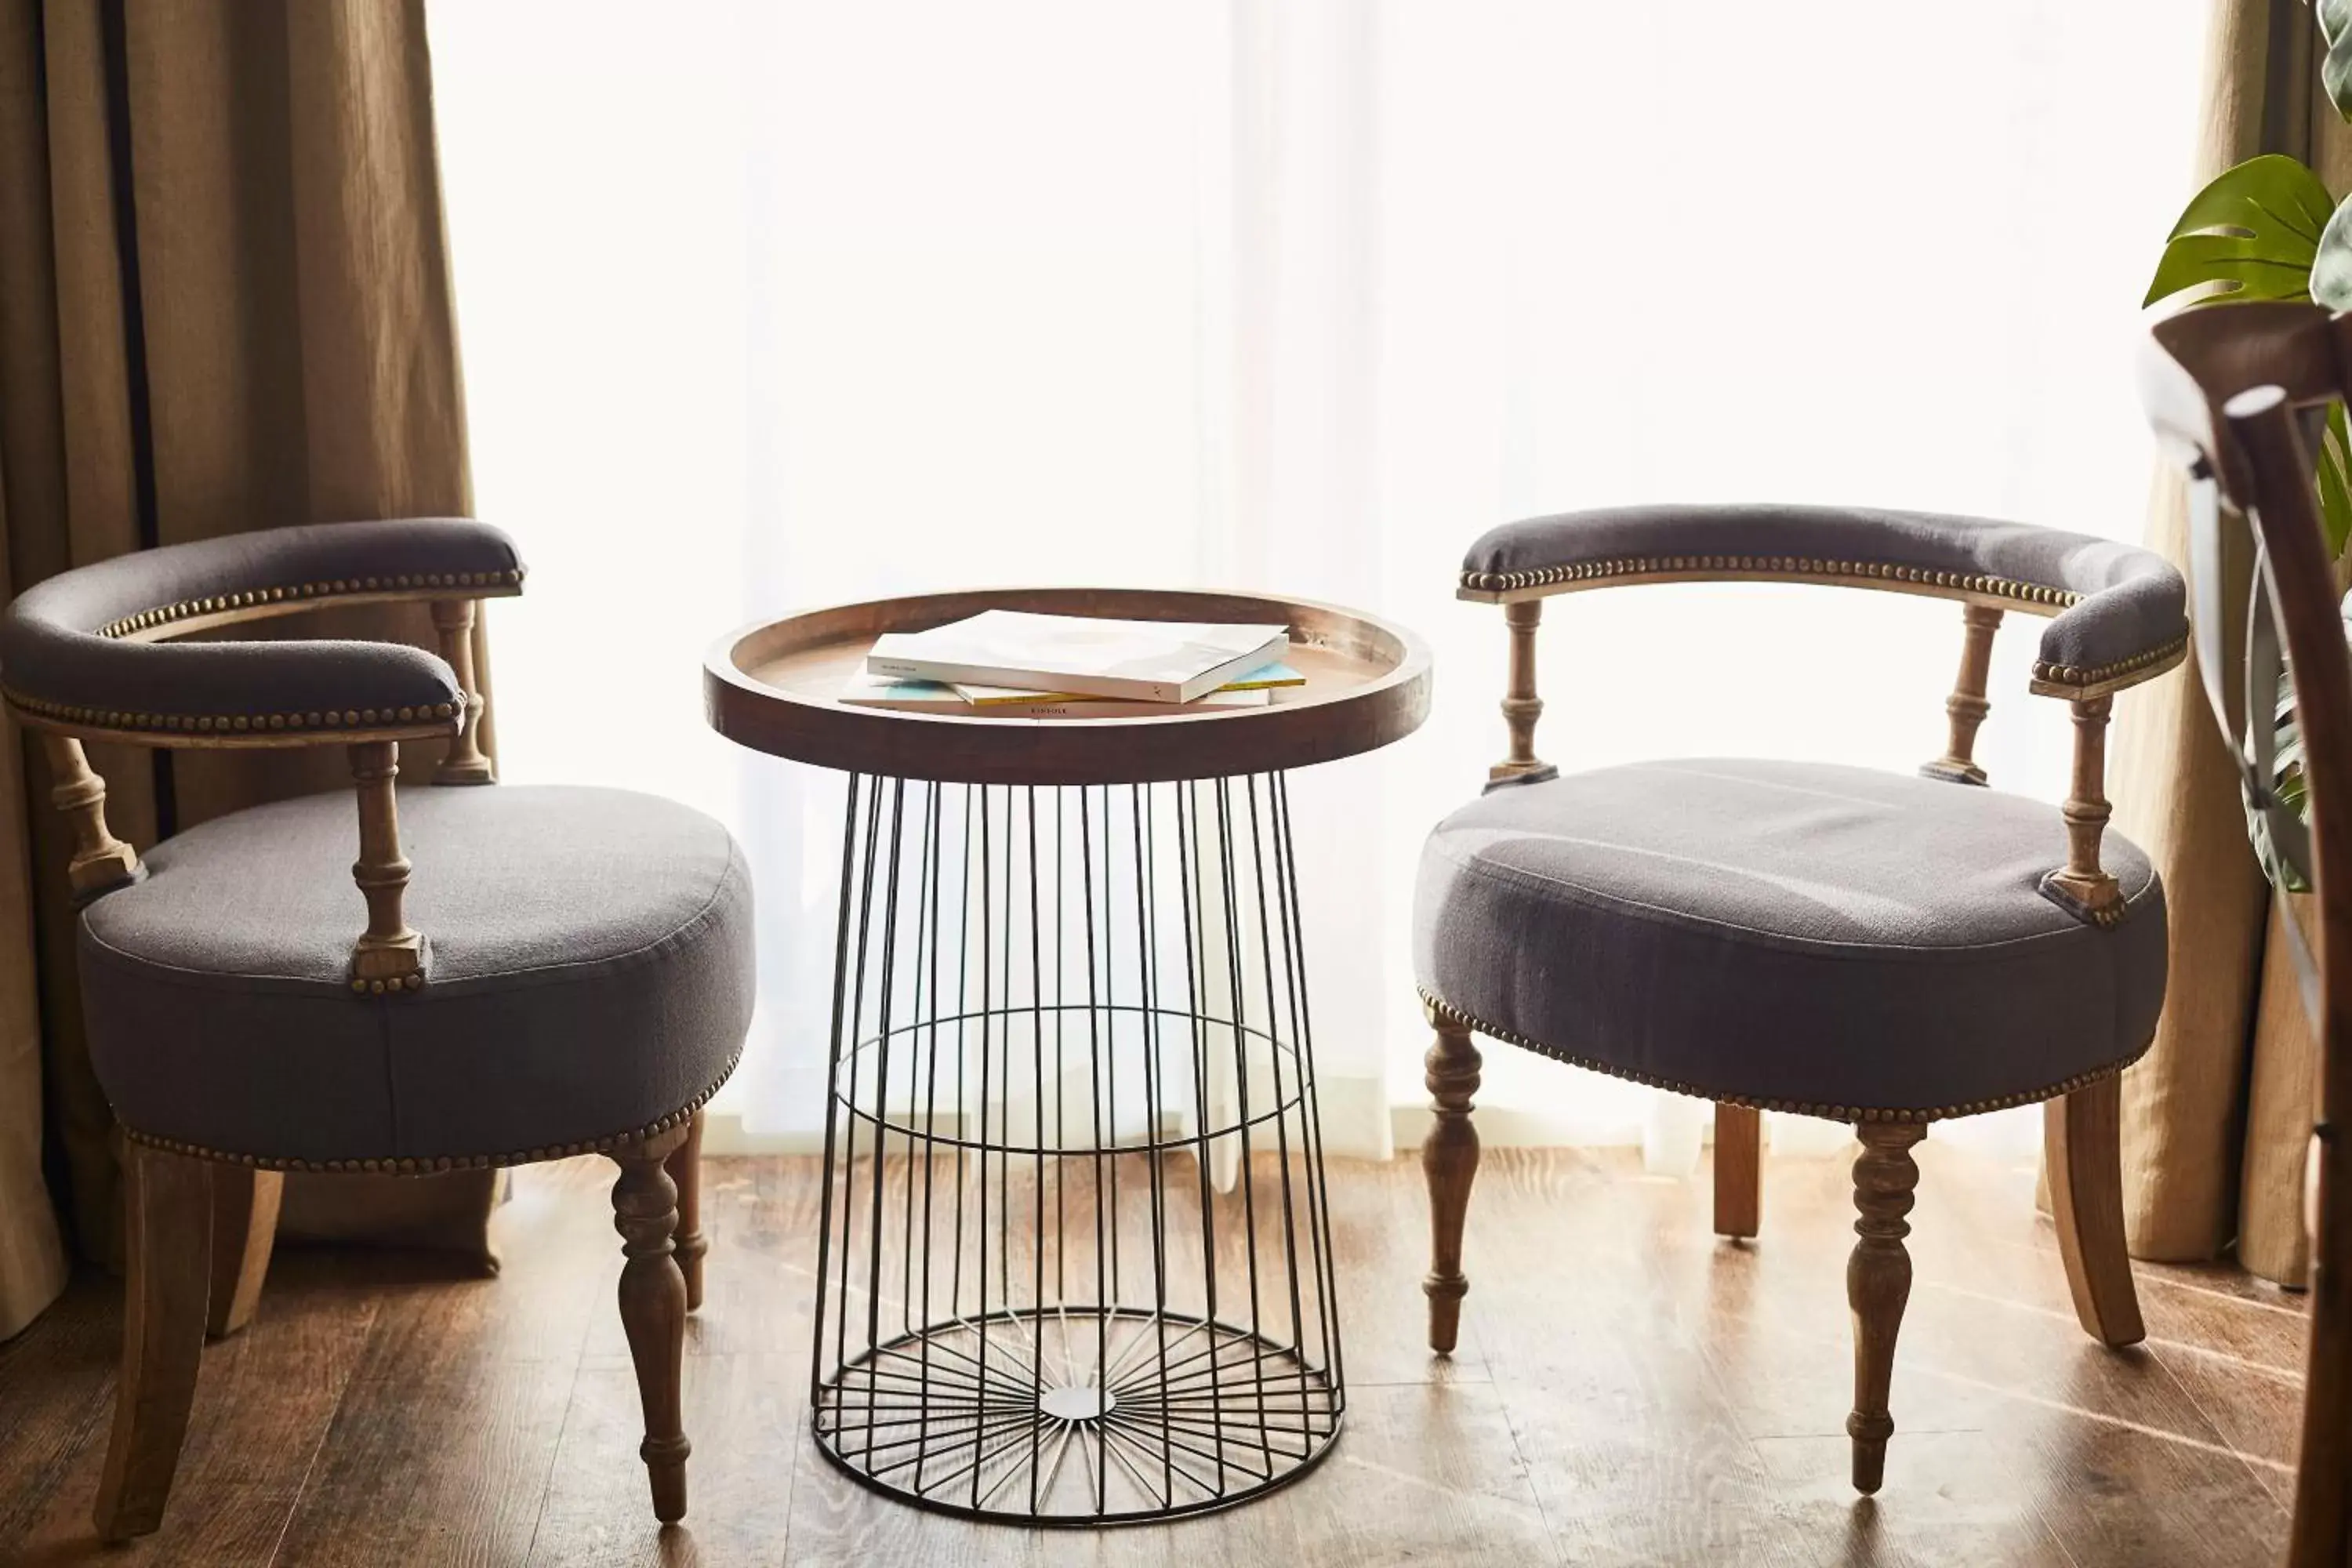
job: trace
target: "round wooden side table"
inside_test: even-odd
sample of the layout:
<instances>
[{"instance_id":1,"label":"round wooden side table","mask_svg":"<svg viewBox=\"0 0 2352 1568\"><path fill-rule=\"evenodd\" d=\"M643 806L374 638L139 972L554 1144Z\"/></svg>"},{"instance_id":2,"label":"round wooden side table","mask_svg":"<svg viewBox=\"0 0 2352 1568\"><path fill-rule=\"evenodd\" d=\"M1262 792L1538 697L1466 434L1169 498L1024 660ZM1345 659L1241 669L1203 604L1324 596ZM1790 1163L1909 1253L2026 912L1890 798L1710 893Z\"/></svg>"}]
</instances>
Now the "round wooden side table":
<instances>
[{"instance_id":1,"label":"round wooden side table","mask_svg":"<svg viewBox=\"0 0 2352 1568\"><path fill-rule=\"evenodd\" d=\"M1286 771L1374 750L1417 729L1428 708L1429 656L1408 632L1347 610L1283 599L1202 593L1036 588L906 597L816 611L749 627L721 641L705 663L706 710L712 727L745 747L847 773L812 1378L813 1432L825 1457L865 1485L931 1510L1029 1524L1089 1525L1175 1517L1233 1505L1297 1479L1330 1451L1345 1413L1345 1388ZM1131 719L1005 720L861 709L835 700L878 633L935 626L993 607L1134 618L1288 625L1302 685L1259 707Z\"/></svg>"}]
</instances>

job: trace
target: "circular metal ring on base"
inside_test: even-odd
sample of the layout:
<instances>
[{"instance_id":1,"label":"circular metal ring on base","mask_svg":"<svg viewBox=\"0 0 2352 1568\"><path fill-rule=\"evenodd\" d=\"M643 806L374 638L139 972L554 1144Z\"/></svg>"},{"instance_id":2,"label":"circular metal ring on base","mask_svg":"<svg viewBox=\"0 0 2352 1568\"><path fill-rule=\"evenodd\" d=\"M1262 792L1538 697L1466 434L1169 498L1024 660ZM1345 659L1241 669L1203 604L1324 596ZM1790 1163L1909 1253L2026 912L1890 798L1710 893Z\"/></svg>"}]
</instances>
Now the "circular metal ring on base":
<instances>
[{"instance_id":1,"label":"circular metal ring on base","mask_svg":"<svg viewBox=\"0 0 2352 1568\"><path fill-rule=\"evenodd\" d=\"M1341 1401L1325 1373L1302 1359L1298 1346L1280 1344L1226 1322L1139 1309L1047 1308L929 1324L857 1357L821 1387L813 1429L824 1455L862 1484L927 1509L964 1517L1034 1525L1091 1526L1179 1518L1244 1502L1299 1478L1327 1455L1341 1426Z\"/></svg>"}]
</instances>

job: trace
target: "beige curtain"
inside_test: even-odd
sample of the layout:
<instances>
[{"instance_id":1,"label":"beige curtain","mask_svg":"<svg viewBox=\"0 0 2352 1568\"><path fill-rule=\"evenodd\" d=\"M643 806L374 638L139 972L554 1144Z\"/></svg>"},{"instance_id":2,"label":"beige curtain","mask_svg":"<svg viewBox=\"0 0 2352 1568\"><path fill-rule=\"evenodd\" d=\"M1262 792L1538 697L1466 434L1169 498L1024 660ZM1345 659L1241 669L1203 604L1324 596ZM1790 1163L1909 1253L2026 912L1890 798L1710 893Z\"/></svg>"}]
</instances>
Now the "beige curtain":
<instances>
[{"instance_id":1,"label":"beige curtain","mask_svg":"<svg viewBox=\"0 0 2352 1568\"><path fill-rule=\"evenodd\" d=\"M468 510L465 427L435 150L423 0L0 0L0 513L11 592L71 565L139 548L284 524ZM37 752L16 746L0 767L0 1338L15 1331L58 1289L63 1272L35 1106L47 1104L47 1174L83 1253L106 1260L119 1245L111 1121L82 1047L61 848ZM347 784L340 753L149 753L95 750L114 829L135 844L267 797ZM422 1188L479 1247L491 1182L473 1175ZM430 639L423 616L347 610L294 629ZM342 1234L365 1225L325 1188L289 1204ZM418 1197L404 1193L397 1226L416 1234Z\"/></svg>"},{"instance_id":2,"label":"beige curtain","mask_svg":"<svg viewBox=\"0 0 2352 1568\"><path fill-rule=\"evenodd\" d=\"M0 747L0 1338L14 1334L63 1288L68 1265L43 1173L42 1025L36 975L34 905L26 784L17 746ZM40 346L54 340L54 328L42 331L16 267L18 237L48 226L43 185L36 184L19 153L41 128L37 63L18 44L14 10L5 13L10 35L0 42L0 533L16 536L17 516L58 512L62 499L42 481L54 479L55 464L31 464L26 445L53 444L58 395L52 356L39 358ZM0 573L16 574L13 550L0 560Z\"/></svg>"},{"instance_id":3,"label":"beige curtain","mask_svg":"<svg viewBox=\"0 0 2352 1568\"><path fill-rule=\"evenodd\" d=\"M2312 1116L2313 1048L2284 942L2265 940L2281 916L2248 849L2235 773L2192 668L2124 694L2115 721L2116 824L2153 856L2166 882L2170 911L2170 976L2165 1012L2152 1052L2124 1081L2126 1217L2136 1255L2171 1261L2212 1258L2233 1245L2245 1267L2283 1283L2302 1284L2307 1262L2300 1215L2301 1170ZM2197 184L2260 152L2284 153L2311 162L2335 193L2352 193L2352 138L2318 89L2315 19L2302 0L2216 0ZM2149 525L2150 542L2178 563L2185 559L2185 494L2179 480L2168 474L2159 479ZM2240 561L2229 602L2242 605L2249 563Z\"/></svg>"}]
</instances>

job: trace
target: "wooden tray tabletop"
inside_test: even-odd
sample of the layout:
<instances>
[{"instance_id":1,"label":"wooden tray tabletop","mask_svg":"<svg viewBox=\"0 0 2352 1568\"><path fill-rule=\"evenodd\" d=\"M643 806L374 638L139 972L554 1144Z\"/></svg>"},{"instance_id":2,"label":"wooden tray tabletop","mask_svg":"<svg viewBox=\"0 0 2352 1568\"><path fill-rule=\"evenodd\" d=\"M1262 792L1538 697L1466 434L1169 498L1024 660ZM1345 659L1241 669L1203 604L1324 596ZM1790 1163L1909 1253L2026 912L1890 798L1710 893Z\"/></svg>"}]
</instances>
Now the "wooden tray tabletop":
<instances>
[{"instance_id":1,"label":"wooden tray tabletop","mask_svg":"<svg viewBox=\"0 0 2352 1568\"><path fill-rule=\"evenodd\" d=\"M984 784L1063 784L1138 783L1238 775L1300 767L1374 750L1412 732L1427 715L1431 660L1420 640L1403 629L1347 609L1285 598L1201 592L1119 589L1032 588L931 594L835 606L755 625L724 637L705 659L705 712L714 730L746 747L814 765L883 776ZM1131 718L1053 719L992 718L859 708L835 700L877 636L955 622L991 608L1123 618L1287 625L1293 644L1286 661L1306 678L1305 686L1275 689L1270 706Z\"/></svg>"}]
</instances>

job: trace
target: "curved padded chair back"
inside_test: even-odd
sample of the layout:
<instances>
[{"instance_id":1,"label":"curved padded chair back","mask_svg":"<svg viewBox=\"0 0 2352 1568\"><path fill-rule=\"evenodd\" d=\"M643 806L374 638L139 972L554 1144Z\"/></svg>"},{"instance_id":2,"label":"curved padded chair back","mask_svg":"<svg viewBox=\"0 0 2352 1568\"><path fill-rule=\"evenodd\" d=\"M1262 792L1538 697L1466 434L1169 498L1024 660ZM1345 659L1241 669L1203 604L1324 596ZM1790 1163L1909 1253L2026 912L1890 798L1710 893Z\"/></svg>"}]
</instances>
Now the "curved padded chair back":
<instances>
[{"instance_id":1,"label":"curved padded chair back","mask_svg":"<svg viewBox=\"0 0 2352 1568\"><path fill-rule=\"evenodd\" d=\"M235 737L424 724L448 731L462 721L464 694L448 664L430 652L404 645L352 641L178 642L191 632L339 603L406 599L457 590L469 598L517 593L523 569L512 542L498 529L466 519L400 519L287 528L136 552L61 574L20 595L0 618L0 684L19 711L83 731L131 731L150 744L235 743Z\"/></svg>"},{"instance_id":2,"label":"curved padded chair back","mask_svg":"<svg viewBox=\"0 0 2352 1568\"><path fill-rule=\"evenodd\" d=\"M2163 557L2137 546L2030 525L1957 516L1850 507L1665 504L1588 511L1514 522L1488 531L1465 554L1460 585L1461 597L1504 602L1582 589L1662 582L1739 580L1829 583L1948 597L2053 617L2041 640L2034 678L2053 688L2089 688L2179 656L2187 634L2181 576Z\"/></svg>"},{"instance_id":3,"label":"curved padded chair back","mask_svg":"<svg viewBox=\"0 0 2352 1568\"><path fill-rule=\"evenodd\" d=\"M2248 304L2187 311L2157 325L2142 362L2143 398L2162 439L2192 478L2190 547L2199 658L2209 700L2239 769L2246 799L2265 816L2280 861L2314 889L2315 944L2292 910L2285 923L2322 1047L2306 1196L2314 1247L2309 1353L2290 1559L2294 1568L2338 1567L2352 1552L2352 1152L2343 1132L2352 1116L2352 662L2315 488L2319 428L2352 384L2352 323L2307 304ZM2302 745L2300 773L2309 826L2286 797L2273 731L2282 655L2292 674ZM2249 531L2254 562L2250 596L2242 606L2227 601L2222 563Z\"/></svg>"},{"instance_id":4,"label":"curved padded chair back","mask_svg":"<svg viewBox=\"0 0 2352 1568\"><path fill-rule=\"evenodd\" d=\"M72 823L71 886L87 901L142 877L137 853L105 826L105 784L89 766L82 742L107 740L152 747L257 748L334 743L347 746L358 795L361 854L352 874L369 907L369 925L353 950L353 988L371 994L423 984L425 943L400 916L409 864L399 855L394 786L401 742L448 742L433 774L437 784L488 784L494 773L477 740L483 705L475 675L476 601L520 594L524 568L504 532L470 519L395 519L272 530L139 552L59 574L20 595L0 616L0 699L21 725L40 733L52 774L51 801ZM337 602L428 602L440 650L351 640L179 641L190 634Z\"/></svg>"}]
</instances>

